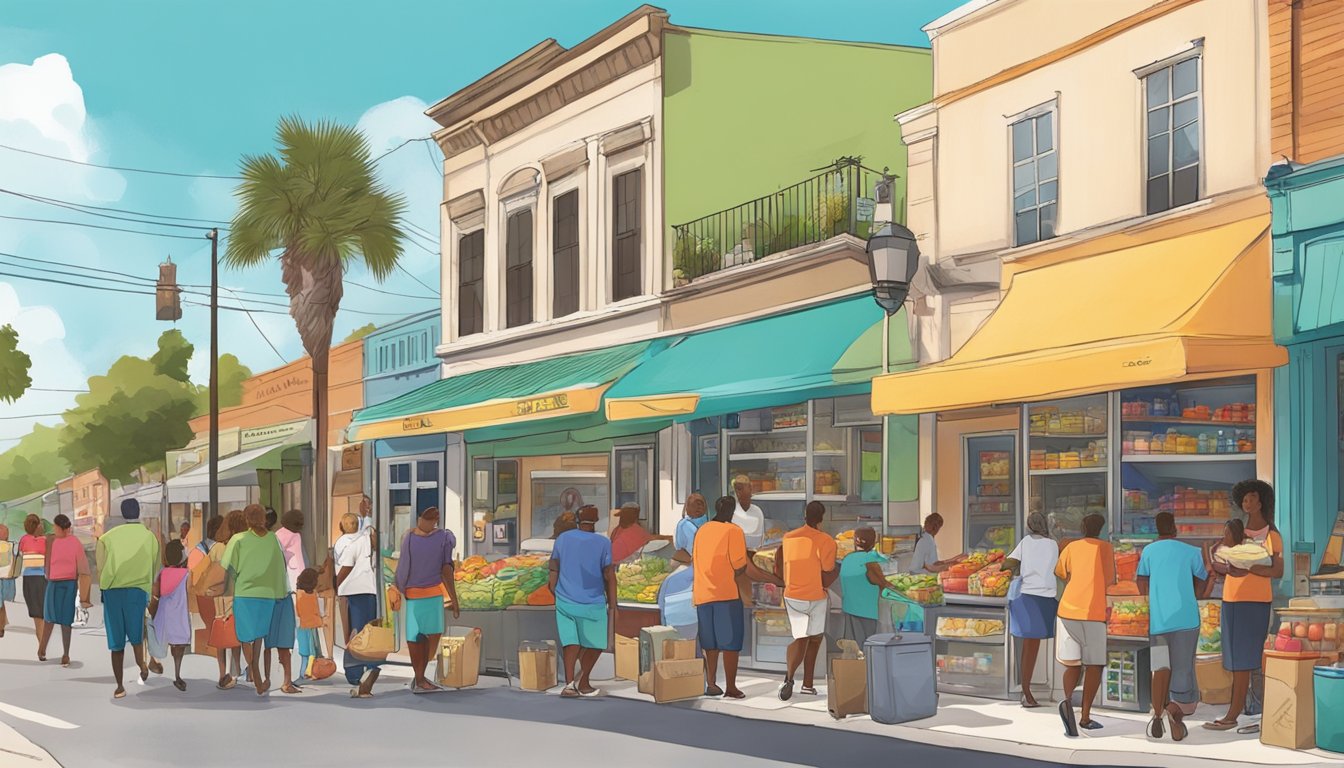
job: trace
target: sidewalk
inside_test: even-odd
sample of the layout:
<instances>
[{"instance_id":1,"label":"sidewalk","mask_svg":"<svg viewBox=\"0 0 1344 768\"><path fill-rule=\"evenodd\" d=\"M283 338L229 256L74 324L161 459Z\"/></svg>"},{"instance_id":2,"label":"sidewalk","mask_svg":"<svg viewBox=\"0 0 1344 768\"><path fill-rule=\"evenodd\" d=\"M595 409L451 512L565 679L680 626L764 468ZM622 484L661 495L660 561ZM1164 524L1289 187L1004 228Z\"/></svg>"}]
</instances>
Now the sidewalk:
<instances>
[{"instance_id":1,"label":"sidewalk","mask_svg":"<svg viewBox=\"0 0 1344 768\"><path fill-rule=\"evenodd\" d=\"M939 699L939 713L933 718L897 725L878 724L865 715L835 721L826 710L826 686L819 681L817 697L796 695L789 703L778 700L779 679L739 674L739 687L748 695L745 700L701 699L664 705L690 708L743 718L794 723L883 736L934 745L992 753L1004 753L1064 764L1080 765L1179 766L1220 766L1226 768L1258 766L1344 766L1344 755L1317 750L1297 751L1265 746L1253 735L1205 731L1200 725L1223 714L1223 707L1203 706L1188 720L1190 735L1184 742L1150 740L1145 733L1147 718L1140 713L1094 710L1094 716L1105 728L1072 740L1064 735L1056 710L1050 706L1028 711L1015 703L943 694ZM639 693L633 681L614 680L597 683L608 695L650 702L651 696Z\"/></svg>"},{"instance_id":2,"label":"sidewalk","mask_svg":"<svg viewBox=\"0 0 1344 768\"><path fill-rule=\"evenodd\" d=\"M19 767L20 766L31 766L35 768L60 768L59 764L47 752L30 741L0 718L0 765ZM0 716L7 715L4 705L0 705Z\"/></svg>"}]
</instances>

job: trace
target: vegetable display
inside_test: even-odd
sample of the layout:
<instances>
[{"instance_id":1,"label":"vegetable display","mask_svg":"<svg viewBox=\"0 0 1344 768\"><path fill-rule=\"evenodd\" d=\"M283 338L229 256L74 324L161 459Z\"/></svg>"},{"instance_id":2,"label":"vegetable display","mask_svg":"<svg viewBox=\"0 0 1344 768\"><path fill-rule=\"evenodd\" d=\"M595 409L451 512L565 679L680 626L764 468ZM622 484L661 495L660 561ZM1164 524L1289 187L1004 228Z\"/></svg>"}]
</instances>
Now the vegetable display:
<instances>
[{"instance_id":1,"label":"vegetable display","mask_svg":"<svg viewBox=\"0 0 1344 768\"><path fill-rule=\"evenodd\" d=\"M1149 606L1145 597L1131 600L1116 600L1111 604L1107 629L1109 635L1127 637L1146 637L1149 632Z\"/></svg>"},{"instance_id":2,"label":"vegetable display","mask_svg":"<svg viewBox=\"0 0 1344 768\"><path fill-rule=\"evenodd\" d=\"M941 637L958 638L973 638L990 637L1003 634L1006 626L1002 620L947 617L939 617L937 621L936 630L937 635Z\"/></svg>"},{"instance_id":3,"label":"vegetable display","mask_svg":"<svg viewBox=\"0 0 1344 768\"><path fill-rule=\"evenodd\" d=\"M1202 601L1199 606L1201 622L1197 652L1201 654L1212 654L1221 653L1221 603L1216 601Z\"/></svg>"},{"instance_id":4,"label":"vegetable display","mask_svg":"<svg viewBox=\"0 0 1344 768\"><path fill-rule=\"evenodd\" d=\"M621 601L651 604L656 603L659 587L669 574L667 561L657 557L644 557L634 562L623 563L618 566L616 575L617 587L617 599Z\"/></svg>"},{"instance_id":5,"label":"vegetable display","mask_svg":"<svg viewBox=\"0 0 1344 768\"><path fill-rule=\"evenodd\" d=\"M940 605L943 601L943 591L939 584L936 576L932 574L892 574L885 577L890 589L910 601L922 605Z\"/></svg>"},{"instance_id":6,"label":"vegetable display","mask_svg":"<svg viewBox=\"0 0 1344 768\"><path fill-rule=\"evenodd\" d=\"M990 579L990 592L986 593L984 585L977 578L973 588L971 577L989 566L993 566L996 573L999 569L997 565L1003 561L1005 554L1003 549L996 548L991 550L971 552L964 561L953 565L939 575L939 581L945 593L1005 596L1011 579L1005 572L1002 577L994 577Z\"/></svg>"},{"instance_id":7,"label":"vegetable display","mask_svg":"<svg viewBox=\"0 0 1344 768\"><path fill-rule=\"evenodd\" d=\"M549 577L548 556L529 554L510 557L491 562L479 555L470 557L463 561L456 574L456 586L461 608L469 610L499 610L515 605L554 605L554 598L547 586Z\"/></svg>"}]
</instances>

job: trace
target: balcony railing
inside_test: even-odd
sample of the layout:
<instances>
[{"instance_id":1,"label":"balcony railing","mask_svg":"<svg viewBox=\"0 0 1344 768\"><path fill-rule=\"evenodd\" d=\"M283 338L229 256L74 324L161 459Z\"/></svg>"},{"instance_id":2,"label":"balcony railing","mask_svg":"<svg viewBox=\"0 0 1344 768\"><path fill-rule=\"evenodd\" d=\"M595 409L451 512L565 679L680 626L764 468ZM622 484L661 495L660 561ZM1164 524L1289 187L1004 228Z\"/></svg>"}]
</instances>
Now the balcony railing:
<instances>
[{"instance_id":1,"label":"balcony railing","mask_svg":"<svg viewBox=\"0 0 1344 768\"><path fill-rule=\"evenodd\" d=\"M874 187L883 178L881 173L862 166L860 159L845 157L817 175L774 193L675 227L674 274L680 283L722 270L760 260L772 255L821 242L846 233L862 239L867 239L873 216Z\"/></svg>"}]
</instances>

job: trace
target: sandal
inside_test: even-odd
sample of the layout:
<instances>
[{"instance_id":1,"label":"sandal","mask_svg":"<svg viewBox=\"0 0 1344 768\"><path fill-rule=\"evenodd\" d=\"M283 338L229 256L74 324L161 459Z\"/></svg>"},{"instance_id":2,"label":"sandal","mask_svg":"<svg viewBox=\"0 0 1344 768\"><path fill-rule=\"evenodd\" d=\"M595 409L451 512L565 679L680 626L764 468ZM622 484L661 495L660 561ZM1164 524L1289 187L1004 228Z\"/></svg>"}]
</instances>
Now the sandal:
<instances>
[{"instance_id":1,"label":"sandal","mask_svg":"<svg viewBox=\"0 0 1344 768\"><path fill-rule=\"evenodd\" d=\"M173 681L173 686L181 692L185 692L187 687L186 682L180 679L178 679Z\"/></svg>"},{"instance_id":2,"label":"sandal","mask_svg":"<svg viewBox=\"0 0 1344 768\"><path fill-rule=\"evenodd\" d=\"M1155 714L1150 721L1147 730L1147 735L1151 738L1161 740L1165 734L1164 723L1162 714Z\"/></svg>"},{"instance_id":3,"label":"sandal","mask_svg":"<svg viewBox=\"0 0 1344 768\"><path fill-rule=\"evenodd\" d=\"M704 695L708 697L718 697L724 695L724 691L716 685L706 686Z\"/></svg>"},{"instance_id":4,"label":"sandal","mask_svg":"<svg viewBox=\"0 0 1344 768\"><path fill-rule=\"evenodd\" d=\"M114 699L122 699L126 697L126 691L122 688L116 690L113 695Z\"/></svg>"},{"instance_id":5,"label":"sandal","mask_svg":"<svg viewBox=\"0 0 1344 768\"><path fill-rule=\"evenodd\" d=\"M291 683L290 684L286 684L281 687L281 692L290 695L299 694L303 692L302 688Z\"/></svg>"},{"instance_id":6,"label":"sandal","mask_svg":"<svg viewBox=\"0 0 1344 768\"><path fill-rule=\"evenodd\" d=\"M574 684L566 686L559 695L563 698L580 698L581 695Z\"/></svg>"},{"instance_id":7,"label":"sandal","mask_svg":"<svg viewBox=\"0 0 1344 768\"><path fill-rule=\"evenodd\" d=\"M1168 703L1167 712L1171 727L1171 734L1173 741L1179 742L1184 740L1188 735L1188 727L1183 723L1184 715L1179 706L1174 703Z\"/></svg>"},{"instance_id":8,"label":"sandal","mask_svg":"<svg viewBox=\"0 0 1344 768\"><path fill-rule=\"evenodd\" d=\"M818 695L817 689L813 686L804 685L800 687L799 691L803 694L808 695Z\"/></svg>"},{"instance_id":9,"label":"sandal","mask_svg":"<svg viewBox=\"0 0 1344 768\"><path fill-rule=\"evenodd\" d=\"M361 693L358 688L352 688L350 691L350 697L357 699L370 699L374 697L372 693Z\"/></svg>"},{"instance_id":10,"label":"sandal","mask_svg":"<svg viewBox=\"0 0 1344 768\"><path fill-rule=\"evenodd\" d=\"M1078 723L1078 727L1083 730L1099 730L1103 728L1103 725L1093 720L1090 720Z\"/></svg>"},{"instance_id":11,"label":"sandal","mask_svg":"<svg viewBox=\"0 0 1344 768\"><path fill-rule=\"evenodd\" d=\"M740 690L736 689L727 691L724 695L727 698L740 700L746 698L746 694Z\"/></svg>"},{"instance_id":12,"label":"sandal","mask_svg":"<svg viewBox=\"0 0 1344 768\"><path fill-rule=\"evenodd\" d=\"M779 698L783 701L788 701L792 698L794 682L792 679L786 679L779 690Z\"/></svg>"},{"instance_id":13,"label":"sandal","mask_svg":"<svg viewBox=\"0 0 1344 768\"><path fill-rule=\"evenodd\" d=\"M1204 723L1202 727L1207 730L1216 731L1228 731L1237 728L1237 721L1227 721L1219 719L1211 722Z\"/></svg>"},{"instance_id":14,"label":"sandal","mask_svg":"<svg viewBox=\"0 0 1344 768\"><path fill-rule=\"evenodd\" d=\"M1071 701L1065 699L1059 703L1059 712L1065 731L1066 736L1071 737L1078 737L1078 727Z\"/></svg>"},{"instance_id":15,"label":"sandal","mask_svg":"<svg viewBox=\"0 0 1344 768\"><path fill-rule=\"evenodd\" d=\"M218 682L216 687L220 690L228 690L234 688L237 682L232 676L227 675Z\"/></svg>"}]
</instances>

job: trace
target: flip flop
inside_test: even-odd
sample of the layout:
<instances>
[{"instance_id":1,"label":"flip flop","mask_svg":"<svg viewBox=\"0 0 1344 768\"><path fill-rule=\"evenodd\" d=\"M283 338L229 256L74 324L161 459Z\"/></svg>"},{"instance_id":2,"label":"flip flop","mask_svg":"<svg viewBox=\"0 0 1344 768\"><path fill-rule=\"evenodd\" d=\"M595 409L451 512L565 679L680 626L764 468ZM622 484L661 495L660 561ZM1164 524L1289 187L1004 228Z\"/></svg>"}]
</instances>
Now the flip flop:
<instances>
[{"instance_id":1,"label":"flip flop","mask_svg":"<svg viewBox=\"0 0 1344 768\"><path fill-rule=\"evenodd\" d=\"M236 679L231 676L225 675L225 682L221 683L217 683L216 687L220 690L229 690L235 687L237 683Z\"/></svg>"},{"instance_id":2,"label":"flip flop","mask_svg":"<svg viewBox=\"0 0 1344 768\"><path fill-rule=\"evenodd\" d=\"M350 691L350 697L357 699L370 699L374 697L372 693L361 693L358 688L352 688Z\"/></svg>"},{"instance_id":3,"label":"flip flop","mask_svg":"<svg viewBox=\"0 0 1344 768\"><path fill-rule=\"evenodd\" d=\"M1172 740L1178 742L1183 741L1188 735L1188 727L1183 723L1184 715L1180 708L1173 703L1167 706L1167 712L1170 723Z\"/></svg>"},{"instance_id":4,"label":"flip flop","mask_svg":"<svg viewBox=\"0 0 1344 768\"><path fill-rule=\"evenodd\" d=\"M1147 730L1147 735L1151 738L1161 740L1165 734L1164 722L1162 714L1156 714L1150 721Z\"/></svg>"},{"instance_id":5,"label":"flip flop","mask_svg":"<svg viewBox=\"0 0 1344 768\"><path fill-rule=\"evenodd\" d=\"M818 695L817 689L813 686L801 686L799 690L800 693L813 696Z\"/></svg>"},{"instance_id":6,"label":"flip flop","mask_svg":"<svg viewBox=\"0 0 1344 768\"><path fill-rule=\"evenodd\" d=\"M1067 699L1061 701L1058 708L1060 716L1064 726L1066 736L1071 737L1078 737L1078 727L1077 723L1071 702Z\"/></svg>"},{"instance_id":7,"label":"flip flop","mask_svg":"<svg viewBox=\"0 0 1344 768\"><path fill-rule=\"evenodd\" d=\"M783 701L788 701L792 698L794 682L793 680L785 680L779 691L779 698Z\"/></svg>"},{"instance_id":8,"label":"flip flop","mask_svg":"<svg viewBox=\"0 0 1344 768\"><path fill-rule=\"evenodd\" d=\"M579 690L578 692L580 696L584 698L594 698L603 696L602 690L598 688L594 688L593 690L586 692Z\"/></svg>"},{"instance_id":9,"label":"flip flop","mask_svg":"<svg viewBox=\"0 0 1344 768\"><path fill-rule=\"evenodd\" d=\"M735 699L740 700L746 698L746 694L740 690L734 690L725 693L725 698Z\"/></svg>"},{"instance_id":10,"label":"flip flop","mask_svg":"<svg viewBox=\"0 0 1344 768\"><path fill-rule=\"evenodd\" d=\"M1042 705L1038 702L1029 702L1025 696L1021 696L1019 702L1020 700L1020 706L1025 709L1029 709L1040 708Z\"/></svg>"},{"instance_id":11,"label":"flip flop","mask_svg":"<svg viewBox=\"0 0 1344 768\"><path fill-rule=\"evenodd\" d=\"M123 688L119 690L115 691L113 695L114 699L122 699L126 697L126 692Z\"/></svg>"},{"instance_id":12,"label":"flip flop","mask_svg":"<svg viewBox=\"0 0 1344 768\"><path fill-rule=\"evenodd\" d=\"M560 697L571 699L579 698L582 696L574 686L570 685L564 688L560 693Z\"/></svg>"},{"instance_id":13,"label":"flip flop","mask_svg":"<svg viewBox=\"0 0 1344 768\"><path fill-rule=\"evenodd\" d=\"M718 697L724 695L724 690L716 686L708 686L705 691L704 695L707 697Z\"/></svg>"},{"instance_id":14,"label":"flip flop","mask_svg":"<svg viewBox=\"0 0 1344 768\"><path fill-rule=\"evenodd\" d=\"M281 692L288 695L302 694L303 690L302 688L291 683L291 684L281 687Z\"/></svg>"},{"instance_id":15,"label":"flip flop","mask_svg":"<svg viewBox=\"0 0 1344 768\"><path fill-rule=\"evenodd\" d=\"M173 680L173 686L181 692L185 692L187 687L186 682L181 680Z\"/></svg>"},{"instance_id":16,"label":"flip flop","mask_svg":"<svg viewBox=\"0 0 1344 768\"><path fill-rule=\"evenodd\" d=\"M1103 725L1094 720L1090 720L1085 723L1079 723L1078 727L1084 730L1099 730L1103 728Z\"/></svg>"},{"instance_id":17,"label":"flip flop","mask_svg":"<svg viewBox=\"0 0 1344 768\"><path fill-rule=\"evenodd\" d=\"M1216 731L1229 731L1237 728L1237 721L1228 722L1220 719L1210 722L1204 723L1202 727L1207 730Z\"/></svg>"}]
</instances>

